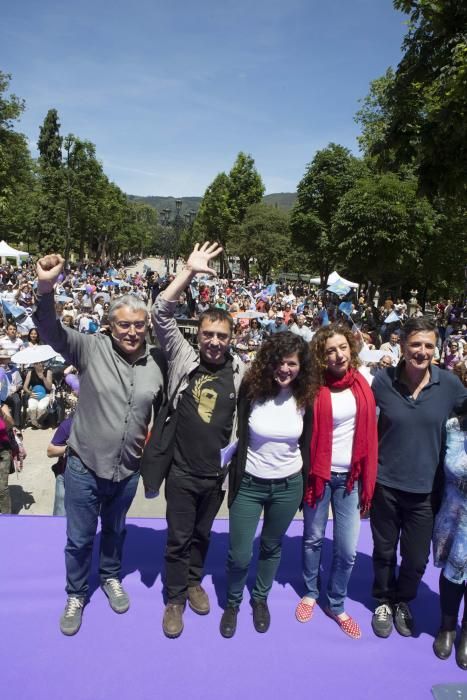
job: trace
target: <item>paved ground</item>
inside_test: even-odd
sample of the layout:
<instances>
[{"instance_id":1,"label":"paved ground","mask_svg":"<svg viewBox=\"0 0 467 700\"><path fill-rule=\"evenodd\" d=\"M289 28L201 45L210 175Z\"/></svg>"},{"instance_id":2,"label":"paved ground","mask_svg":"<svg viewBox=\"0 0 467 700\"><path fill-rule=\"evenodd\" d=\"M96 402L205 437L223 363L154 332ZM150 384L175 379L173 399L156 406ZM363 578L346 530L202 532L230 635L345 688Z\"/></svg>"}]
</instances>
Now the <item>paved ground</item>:
<instances>
[{"instance_id":1,"label":"paved ground","mask_svg":"<svg viewBox=\"0 0 467 700\"><path fill-rule=\"evenodd\" d=\"M24 432L24 442L28 454L22 473L10 475L9 483L13 513L24 515L51 515L53 507L55 480L51 467L55 460L46 457L46 450L54 431L53 429L35 430L28 428ZM162 495L155 499L146 499L140 482L137 494L128 515L134 517L165 517L165 499ZM226 517L226 509L224 505L219 517Z\"/></svg>"},{"instance_id":2,"label":"paved ground","mask_svg":"<svg viewBox=\"0 0 467 700\"><path fill-rule=\"evenodd\" d=\"M27 428L24 432L24 442L28 454L22 473L11 475L9 481L13 513L25 515L51 515L53 508L55 478L50 466L55 462L46 456L46 450L54 431L50 429L42 430L34 430ZM145 499L141 481L137 493L129 513L133 517L165 517L165 499L162 495L155 499ZM144 262L153 269L163 271L163 261L158 258L151 258L143 261L130 270L142 270ZM223 505L218 517L227 517L227 507Z\"/></svg>"}]
</instances>

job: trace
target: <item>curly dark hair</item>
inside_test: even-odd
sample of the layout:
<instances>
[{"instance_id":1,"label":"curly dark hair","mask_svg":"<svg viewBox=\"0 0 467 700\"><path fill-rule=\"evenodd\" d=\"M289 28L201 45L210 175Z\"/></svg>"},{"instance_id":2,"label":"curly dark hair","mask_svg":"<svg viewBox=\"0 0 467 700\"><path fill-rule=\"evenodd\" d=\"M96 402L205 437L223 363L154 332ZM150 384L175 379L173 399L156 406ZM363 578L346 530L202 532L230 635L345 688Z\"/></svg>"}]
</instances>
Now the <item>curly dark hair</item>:
<instances>
[{"instance_id":1,"label":"curly dark hair","mask_svg":"<svg viewBox=\"0 0 467 700\"><path fill-rule=\"evenodd\" d=\"M353 334L347 325L339 322L334 322L327 326L320 328L315 334L311 342L311 351L313 360L311 393L314 399L320 387L326 384L325 375L328 364L325 348L327 340L335 335L340 335L344 336L349 344L351 352L351 367L358 368L361 363L358 357L358 349L357 342Z\"/></svg>"},{"instance_id":2,"label":"curly dark hair","mask_svg":"<svg viewBox=\"0 0 467 700\"><path fill-rule=\"evenodd\" d=\"M462 360L456 364L453 369L453 374L457 375L461 381L465 388L466 386L467 388L467 367L465 363L466 362Z\"/></svg>"},{"instance_id":3,"label":"curly dark hair","mask_svg":"<svg viewBox=\"0 0 467 700\"><path fill-rule=\"evenodd\" d=\"M284 357L297 353L300 366L299 373L291 385L292 392L299 408L306 408L311 402L311 373L312 365L309 345L299 336L290 332L282 332L274 335L264 341L260 347L252 364L245 377L246 394L251 401L263 402L278 395L280 389L274 379L274 374Z\"/></svg>"}]
</instances>

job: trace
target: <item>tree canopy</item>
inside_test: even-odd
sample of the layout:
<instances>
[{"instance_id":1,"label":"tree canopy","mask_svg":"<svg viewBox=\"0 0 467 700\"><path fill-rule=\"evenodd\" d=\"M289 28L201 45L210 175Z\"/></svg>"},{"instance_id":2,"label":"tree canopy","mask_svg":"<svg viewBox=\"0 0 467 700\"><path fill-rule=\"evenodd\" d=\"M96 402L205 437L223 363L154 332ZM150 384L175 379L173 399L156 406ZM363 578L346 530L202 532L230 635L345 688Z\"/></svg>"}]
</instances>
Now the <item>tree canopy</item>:
<instances>
[{"instance_id":1,"label":"tree canopy","mask_svg":"<svg viewBox=\"0 0 467 700\"><path fill-rule=\"evenodd\" d=\"M362 161L351 154L348 149L332 142L328 147L317 152L305 173L297 188L297 200L291 215L292 240L294 244L303 247L309 254L311 260L318 271L323 285L338 260L338 251L335 238L335 217L341 198L352 186L357 178L365 173L366 167Z\"/></svg>"},{"instance_id":2,"label":"tree canopy","mask_svg":"<svg viewBox=\"0 0 467 700\"><path fill-rule=\"evenodd\" d=\"M464 0L394 0L395 7L409 14L409 29L403 44L404 54L395 72L388 72L384 78L373 83L374 108L373 115L383 117L378 121L361 119L364 130L363 141L369 151L387 164L393 158L397 167L406 164L414 164L418 173L420 190L432 197L437 196L465 199L466 191L465 165L467 161L467 5Z\"/></svg>"}]
</instances>

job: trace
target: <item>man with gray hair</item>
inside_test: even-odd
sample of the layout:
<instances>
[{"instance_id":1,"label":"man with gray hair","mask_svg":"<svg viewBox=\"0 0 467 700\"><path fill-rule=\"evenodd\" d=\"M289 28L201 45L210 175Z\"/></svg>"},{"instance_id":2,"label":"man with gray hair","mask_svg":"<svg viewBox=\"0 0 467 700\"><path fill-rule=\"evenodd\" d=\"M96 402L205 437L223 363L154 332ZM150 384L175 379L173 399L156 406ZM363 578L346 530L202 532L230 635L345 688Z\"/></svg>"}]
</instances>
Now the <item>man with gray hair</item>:
<instances>
[{"instance_id":1,"label":"man with gray hair","mask_svg":"<svg viewBox=\"0 0 467 700\"><path fill-rule=\"evenodd\" d=\"M53 290L63 267L63 257L49 254L37 262L38 283L35 322L42 338L80 372L80 397L68 443L67 467L65 473L65 506L67 517L67 542L65 550L67 604L60 621L60 629L64 635L74 635L80 629L83 609L88 600L92 552L99 515L101 519L101 535L99 565L101 585L113 610L118 613L127 612L130 600L121 583L122 551L126 532L125 525L126 515L137 489L140 461L149 423L153 412L157 411L163 394L165 362L160 351L146 345L148 314L145 302L132 295L121 296L111 304L109 312L110 337L100 333L85 335L66 327L56 319Z\"/></svg>"},{"instance_id":2,"label":"man with gray hair","mask_svg":"<svg viewBox=\"0 0 467 700\"><path fill-rule=\"evenodd\" d=\"M312 339L314 334L310 328L306 324L306 319L305 315L301 313L296 315L295 321L291 326L289 330L293 333L302 337L305 342L309 343Z\"/></svg>"}]
</instances>

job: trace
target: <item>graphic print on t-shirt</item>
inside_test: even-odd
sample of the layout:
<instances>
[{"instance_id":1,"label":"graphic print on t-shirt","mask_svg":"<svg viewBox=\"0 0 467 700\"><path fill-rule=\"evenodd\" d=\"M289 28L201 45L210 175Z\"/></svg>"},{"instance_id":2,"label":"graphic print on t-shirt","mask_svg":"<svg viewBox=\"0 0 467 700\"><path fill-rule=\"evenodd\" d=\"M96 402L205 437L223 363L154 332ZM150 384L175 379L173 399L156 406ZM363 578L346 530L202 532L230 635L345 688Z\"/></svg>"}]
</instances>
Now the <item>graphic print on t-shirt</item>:
<instances>
[{"instance_id":1,"label":"graphic print on t-shirt","mask_svg":"<svg viewBox=\"0 0 467 700\"><path fill-rule=\"evenodd\" d=\"M193 385L192 394L198 409L198 414L205 423L210 423L216 404L218 396L217 392L209 385L217 380L217 376L207 375L207 374L198 378Z\"/></svg>"}]
</instances>

